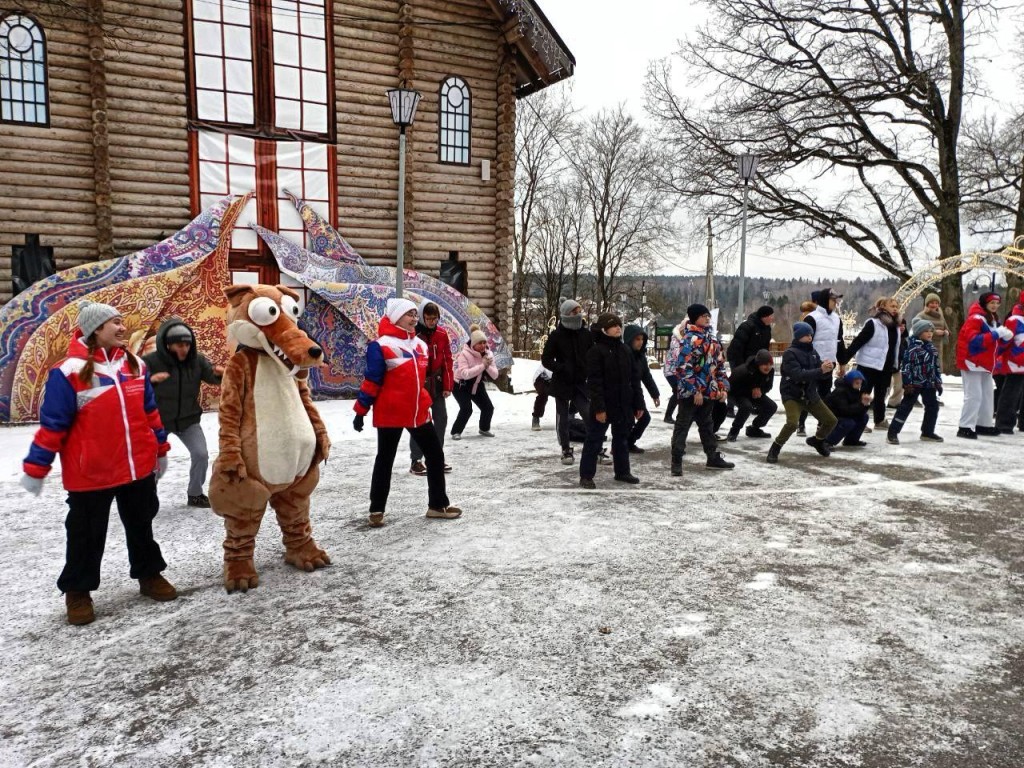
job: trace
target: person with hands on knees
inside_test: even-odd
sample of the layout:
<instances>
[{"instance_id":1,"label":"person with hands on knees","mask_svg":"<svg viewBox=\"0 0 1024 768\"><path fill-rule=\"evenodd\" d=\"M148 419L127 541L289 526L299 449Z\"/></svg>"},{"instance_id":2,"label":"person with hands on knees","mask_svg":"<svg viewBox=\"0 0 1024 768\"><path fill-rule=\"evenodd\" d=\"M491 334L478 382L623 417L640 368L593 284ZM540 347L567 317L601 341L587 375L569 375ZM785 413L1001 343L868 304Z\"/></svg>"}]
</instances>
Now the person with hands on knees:
<instances>
[{"instance_id":1,"label":"person with hands on knees","mask_svg":"<svg viewBox=\"0 0 1024 768\"><path fill-rule=\"evenodd\" d=\"M998 310L1002 300L996 292L985 292L970 308L957 336L956 362L961 374L964 397L957 437L975 440L978 435L995 436L1000 434L994 423L994 383L993 378L999 341L1009 342L1015 334L1009 329L999 325Z\"/></svg>"},{"instance_id":2,"label":"person with hands on knees","mask_svg":"<svg viewBox=\"0 0 1024 768\"><path fill-rule=\"evenodd\" d=\"M702 446L707 458L706 467L717 469L731 469L736 465L725 460L719 451L713 425L714 403L728 399L729 383L725 373L725 359L721 345L716 338L711 327L711 312L705 305L693 304L687 308L687 321L674 371L677 380L678 408L671 444L671 475L681 476L686 441L691 425L696 421Z\"/></svg>"},{"instance_id":3,"label":"person with hands on knees","mask_svg":"<svg viewBox=\"0 0 1024 768\"><path fill-rule=\"evenodd\" d=\"M934 328L930 320L916 319L911 322L911 334L900 368L903 386L903 397L889 426L887 440L888 444L899 444L898 436L920 395L925 406L920 440L939 442L944 441L935 431L939 411L938 398L942 393L941 365L936 347L932 343Z\"/></svg>"},{"instance_id":4,"label":"person with hands on knees","mask_svg":"<svg viewBox=\"0 0 1024 768\"><path fill-rule=\"evenodd\" d=\"M863 447L867 445L861 438L868 424L873 394L861 391L866 379L860 370L852 370L837 382L835 388L825 399L825 403L837 419L837 425L825 439L830 450L841 444L847 447Z\"/></svg>"},{"instance_id":5,"label":"person with hands on knees","mask_svg":"<svg viewBox=\"0 0 1024 768\"><path fill-rule=\"evenodd\" d=\"M647 357L647 350L648 336L639 325L628 325L623 332L623 339L642 383L650 395L656 407L660 407L660 392L651 372ZM650 414L644 403L643 411L632 428L629 437L629 453L644 454L644 449L639 447L637 443L652 420Z\"/></svg>"},{"instance_id":6,"label":"person with hands on knees","mask_svg":"<svg viewBox=\"0 0 1024 768\"><path fill-rule=\"evenodd\" d=\"M746 437L769 440L772 436L763 429L777 410L777 404L766 394L772 389L774 378L774 363L771 353L766 349L761 349L742 364L732 368L729 380L730 384L729 397L736 409L736 416L727 435L727 442L735 442L743 426L751 413L757 413L751 426L746 428Z\"/></svg>"},{"instance_id":7,"label":"person with hands on knees","mask_svg":"<svg viewBox=\"0 0 1024 768\"><path fill-rule=\"evenodd\" d=\"M822 390L818 383L825 378L831 381L835 364L833 360L823 360L812 344L815 329L805 322L796 322L793 327L793 344L784 352L781 367L780 393L786 415L786 422L773 442L766 459L768 463L777 463L782 448L798 428L801 414L807 410L818 422L816 433L805 441L821 455L827 457L831 451L826 439L831 434L837 423L836 417L822 399Z\"/></svg>"},{"instance_id":8,"label":"person with hands on knees","mask_svg":"<svg viewBox=\"0 0 1024 768\"><path fill-rule=\"evenodd\" d=\"M432 400L431 411L432 421L440 443L443 448L447 422L447 398L451 396L454 386L453 360L449 335L439 324L440 318L440 309L437 304L425 299L419 306L419 321L416 327L418 336L426 345L428 353L428 365L425 387ZM426 467L423 461L423 452L414 438L410 438L411 475L426 476ZM445 472L452 472L452 467L446 463Z\"/></svg>"},{"instance_id":9,"label":"person with hands on knees","mask_svg":"<svg viewBox=\"0 0 1024 768\"><path fill-rule=\"evenodd\" d=\"M95 615L90 593L98 589L111 505L115 499L126 536L131 578L139 580L140 594L162 602L177 598L176 590L161 574L167 567L153 534L152 523L159 509L157 482L166 470L168 444L144 362L127 350L127 333L120 312L110 305L83 301L79 304L78 327L70 343L67 357L49 372L40 412L40 425L24 463L22 486L37 496L57 454L61 455L62 479L69 509L65 524L67 539L65 565L56 585L64 593L68 622L75 625L91 623Z\"/></svg>"},{"instance_id":10,"label":"person with hands on knees","mask_svg":"<svg viewBox=\"0 0 1024 768\"><path fill-rule=\"evenodd\" d=\"M492 354L488 347L486 336L477 324L470 325L470 339L460 351L455 360L454 369L456 382L454 396L459 405L459 411L451 431L453 439L459 440L472 414L474 402L480 410L479 434L486 437L494 437L494 433L490 430L494 409L486 389L483 378L485 374L493 380L497 379L499 373Z\"/></svg>"},{"instance_id":11,"label":"person with hands on knees","mask_svg":"<svg viewBox=\"0 0 1024 768\"><path fill-rule=\"evenodd\" d=\"M393 464L403 431L407 430L423 451L427 469L428 503L427 517L433 519L455 519L462 515L461 509L450 505L446 490L443 449L431 421L431 398L424 386L428 364L428 352L425 342L416 336L418 311L414 303L406 299L393 298L388 300L378 331L378 338L367 346L365 375L354 406L353 428L359 433L364 429L364 416L373 408L373 423L377 430L377 453L371 480L369 523L371 527L382 527L390 489Z\"/></svg>"},{"instance_id":12,"label":"person with hands on knees","mask_svg":"<svg viewBox=\"0 0 1024 768\"><path fill-rule=\"evenodd\" d=\"M633 352L622 343L622 320L614 314L606 313L598 316L596 341L586 354L587 385L590 407L587 422L587 430L580 461L580 486L587 489L595 489L594 478L602 445L609 426L612 433L611 448L615 481L638 485L639 481L630 471L629 440L634 421L644 415L644 405L640 375L634 363Z\"/></svg>"},{"instance_id":13,"label":"person with hands on knees","mask_svg":"<svg viewBox=\"0 0 1024 768\"><path fill-rule=\"evenodd\" d=\"M169 433L177 435L190 454L190 465L187 506L210 509L211 505L204 491L209 461L206 439L201 425L202 409L199 398L201 383L220 385L224 367L213 364L196 349L195 336L191 328L179 318L170 318L163 323L157 333L154 351L143 358L148 368L162 422Z\"/></svg>"}]
</instances>

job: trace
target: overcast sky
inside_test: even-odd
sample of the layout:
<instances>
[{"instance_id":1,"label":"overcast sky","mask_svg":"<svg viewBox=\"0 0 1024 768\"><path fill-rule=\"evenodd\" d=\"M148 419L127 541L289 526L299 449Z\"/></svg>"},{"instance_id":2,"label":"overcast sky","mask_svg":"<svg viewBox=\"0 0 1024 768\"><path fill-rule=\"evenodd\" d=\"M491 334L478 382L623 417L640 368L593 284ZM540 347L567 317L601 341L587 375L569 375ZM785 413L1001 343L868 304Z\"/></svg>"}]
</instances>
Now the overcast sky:
<instances>
[{"instance_id":1,"label":"overcast sky","mask_svg":"<svg viewBox=\"0 0 1024 768\"><path fill-rule=\"evenodd\" d=\"M705 16L703 5L686 2L667 2L663 0L631 0L627 3L601 0L536 0L575 56L577 67L572 83L575 104L586 111L625 104L634 115L643 119L643 82L650 61L672 55L679 47L678 41L696 29ZM883 273L838 243L827 241L810 251L784 250L762 241L748 240L746 266L746 275L779 276L833 277L840 274L868 279ZM993 58L986 72L990 90L1006 99L1014 96L1012 65L1009 52L1013 44L1012 31L1021 21L1017 19L1012 23L1002 24L998 45L987 50ZM669 273L685 273L704 269L707 249L700 243L689 253L674 255L663 271ZM730 256L730 273L738 273L739 247L735 237L727 235L717 239L716 249Z\"/></svg>"}]
</instances>

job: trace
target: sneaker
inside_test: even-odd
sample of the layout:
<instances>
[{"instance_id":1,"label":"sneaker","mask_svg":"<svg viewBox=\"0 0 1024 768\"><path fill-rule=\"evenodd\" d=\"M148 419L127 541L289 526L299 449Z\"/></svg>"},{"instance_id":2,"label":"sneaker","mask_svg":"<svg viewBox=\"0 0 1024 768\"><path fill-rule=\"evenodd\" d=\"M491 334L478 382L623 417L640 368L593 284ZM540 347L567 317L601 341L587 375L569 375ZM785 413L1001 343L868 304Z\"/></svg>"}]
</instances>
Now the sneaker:
<instances>
[{"instance_id":1,"label":"sneaker","mask_svg":"<svg viewBox=\"0 0 1024 768\"><path fill-rule=\"evenodd\" d=\"M898 436L889 432L887 435L887 443L893 445L899 445L900 443Z\"/></svg>"},{"instance_id":2,"label":"sneaker","mask_svg":"<svg viewBox=\"0 0 1024 768\"><path fill-rule=\"evenodd\" d=\"M1012 428L1010 429L1001 429L999 430L1000 434L1006 435L1010 435L1014 434L1014 430Z\"/></svg>"},{"instance_id":3,"label":"sneaker","mask_svg":"<svg viewBox=\"0 0 1024 768\"><path fill-rule=\"evenodd\" d=\"M596 489L596 484L592 478L582 478L581 476L579 484L582 489L592 490Z\"/></svg>"},{"instance_id":4,"label":"sneaker","mask_svg":"<svg viewBox=\"0 0 1024 768\"><path fill-rule=\"evenodd\" d=\"M801 437L806 437L807 433L805 427L803 426L799 426L796 434Z\"/></svg>"},{"instance_id":5,"label":"sneaker","mask_svg":"<svg viewBox=\"0 0 1024 768\"><path fill-rule=\"evenodd\" d=\"M369 512L368 523L369 527L377 528L384 526L384 512Z\"/></svg>"},{"instance_id":6,"label":"sneaker","mask_svg":"<svg viewBox=\"0 0 1024 768\"><path fill-rule=\"evenodd\" d=\"M928 434L922 433L920 437L921 441L938 442L944 442L942 437L934 433Z\"/></svg>"},{"instance_id":7,"label":"sneaker","mask_svg":"<svg viewBox=\"0 0 1024 768\"><path fill-rule=\"evenodd\" d=\"M602 449L598 455L598 462L601 464L608 464L612 463L612 458L606 449Z\"/></svg>"},{"instance_id":8,"label":"sneaker","mask_svg":"<svg viewBox=\"0 0 1024 768\"><path fill-rule=\"evenodd\" d=\"M641 454L645 453L645 449L642 448L634 444L629 446L629 453L634 454Z\"/></svg>"},{"instance_id":9,"label":"sneaker","mask_svg":"<svg viewBox=\"0 0 1024 768\"><path fill-rule=\"evenodd\" d=\"M198 495L188 495L187 500L187 506L201 508L211 508L211 504L209 498L204 494L200 494Z\"/></svg>"},{"instance_id":10,"label":"sneaker","mask_svg":"<svg viewBox=\"0 0 1024 768\"><path fill-rule=\"evenodd\" d=\"M419 476L425 476L427 473L427 469L423 461L419 460L411 463L410 473Z\"/></svg>"},{"instance_id":11,"label":"sneaker","mask_svg":"<svg viewBox=\"0 0 1024 768\"><path fill-rule=\"evenodd\" d=\"M462 439L462 437L461 433L452 433L451 436L452 439L458 441Z\"/></svg>"},{"instance_id":12,"label":"sneaker","mask_svg":"<svg viewBox=\"0 0 1024 768\"><path fill-rule=\"evenodd\" d=\"M631 474L627 474L623 475L615 475L614 480L625 483L633 485L639 484L640 479Z\"/></svg>"},{"instance_id":13,"label":"sneaker","mask_svg":"<svg viewBox=\"0 0 1024 768\"><path fill-rule=\"evenodd\" d=\"M860 440L844 440L841 444L845 447L864 447L868 445L868 443L864 441Z\"/></svg>"},{"instance_id":14,"label":"sneaker","mask_svg":"<svg viewBox=\"0 0 1024 768\"><path fill-rule=\"evenodd\" d=\"M171 601L176 599L178 595L176 590L163 576L159 574L155 576L139 579L139 586L141 594L158 601Z\"/></svg>"},{"instance_id":15,"label":"sneaker","mask_svg":"<svg viewBox=\"0 0 1024 768\"><path fill-rule=\"evenodd\" d=\"M888 429L889 425L889 421L887 419L883 419L882 421L874 423L874 429L881 430Z\"/></svg>"},{"instance_id":16,"label":"sneaker","mask_svg":"<svg viewBox=\"0 0 1024 768\"><path fill-rule=\"evenodd\" d=\"M731 443L736 441L738 437L738 433L730 430L726 438L727 442Z\"/></svg>"},{"instance_id":17,"label":"sneaker","mask_svg":"<svg viewBox=\"0 0 1024 768\"><path fill-rule=\"evenodd\" d=\"M977 433L973 430L969 428L959 428L956 436L961 438L970 439L977 439Z\"/></svg>"},{"instance_id":18,"label":"sneaker","mask_svg":"<svg viewBox=\"0 0 1024 768\"><path fill-rule=\"evenodd\" d=\"M541 431L540 421L539 417L532 417L531 430L534 431Z\"/></svg>"},{"instance_id":19,"label":"sneaker","mask_svg":"<svg viewBox=\"0 0 1024 768\"><path fill-rule=\"evenodd\" d=\"M567 448L562 451L561 462L564 465L570 465L574 464L574 456L572 448Z\"/></svg>"},{"instance_id":20,"label":"sneaker","mask_svg":"<svg viewBox=\"0 0 1024 768\"><path fill-rule=\"evenodd\" d=\"M452 506L438 509L434 508L428 508L426 515L427 518L436 519L456 519L460 517L463 511L460 508Z\"/></svg>"},{"instance_id":21,"label":"sneaker","mask_svg":"<svg viewBox=\"0 0 1024 768\"><path fill-rule=\"evenodd\" d=\"M987 436L998 436L1001 434L999 429L993 426L987 427L977 426L975 430L978 435Z\"/></svg>"},{"instance_id":22,"label":"sneaker","mask_svg":"<svg viewBox=\"0 0 1024 768\"><path fill-rule=\"evenodd\" d=\"M731 469L735 467L734 463L725 460L721 453L717 452L708 458L706 464L706 468L723 469Z\"/></svg>"},{"instance_id":23,"label":"sneaker","mask_svg":"<svg viewBox=\"0 0 1024 768\"><path fill-rule=\"evenodd\" d=\"M488 430L484 430L482 429L478 431L481 436L490 437L494 437L495 435L492 431Z\"/></svg>"},{"instance_id":24,"label":"sneaker","mask_svg":"<svg viewBox=\"0 0 1024 768\"><path fill-rule=\"evenodd\" d=\"M890 410L894 410L898 408L898 404L887 403L886 408Z\"/></svg>"},{"instance_id":25,"label":"sneaker","mask_svg":"<svg viewBox=\"0 0 1024 768\"><path fill-rule=\"evenodd\" d=\"M95 618L93 602L89 592L84 592L68 591L65 595L66 610L68 623L72 625L84 625L93 622Z\"/></svg>"},{"instance_id":26,"label":"sneaker","mask_svg":"<svg viewBox=\"0 0 1024 768\"><path fill-rule=\"evenodd\" d=\"M868 434L872 433L873 431L872 427L869 425L864 427L863 433Z\"/></svg>"},{"instance_id":27,"label":"sneaker","mask_svg":"<svg viewBox=\"0 0 1024 768\"><path fill-rule=\"evenodd\" d=\"M672 417L666 414L664 418L665 423L671 424L675 424L675 419Z\"/></svg>"},{"instance_id":28,"label":"sneaker","mask_svg":"<svg viewBox=\"0 0 1024 768\"><path fill-rule=\"evenodd\" d=\"M449 473L453 471L453 467L450 464L446 463L444 465L444 471L445 473Z\"/></svg>"},{"instance_id":29,"label":"sneaker","mask_svg":"<svg viewBox=\"0 0 1024 768\"><path fill-rule=\"evenodd\" d=\"M750 427L746 429L745 433L748 438L763 439L770 439L772 435L760 428Z\"/></svg>"}]
</instances>

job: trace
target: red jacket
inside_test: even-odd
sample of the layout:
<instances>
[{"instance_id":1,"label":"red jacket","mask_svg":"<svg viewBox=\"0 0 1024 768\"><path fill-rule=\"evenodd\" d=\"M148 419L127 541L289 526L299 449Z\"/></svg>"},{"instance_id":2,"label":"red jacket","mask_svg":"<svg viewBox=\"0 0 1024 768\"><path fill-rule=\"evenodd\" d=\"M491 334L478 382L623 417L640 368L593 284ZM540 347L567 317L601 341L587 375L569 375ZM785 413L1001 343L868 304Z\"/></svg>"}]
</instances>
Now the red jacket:
<instances>
[{"instance_id":1,"label":"red jacket","mask_svg":"<svg viewBox=\"0 0 1024 768\"><path fill-rule=\"evenodd\" d=\"M995 366L998 335L996 328L988 323L986 314L979 302L974 302L968 311L967 316L958 334L956 352L956 365L959 370L972 371L982 370L992 372Z\"/></svg>"},{"instance_id":2,"label":"red jacket","mask_svg":"<svg viewBox=\"0 0 1024 768\"><path fill-rule=\"evenodd\" d=\"M1014 335L1008 340L1000 340L998 344L995 368L993 372L996 375L1024 375L1024 306L1016 304L1010 314L1004 321L1004 327L1008 328Z\"/></svg>"},{"instance_id":3,"label":"red jacket","mask_svg":"<svg viewBox=\"0 0 1024 768\"><path fill-rule=\"evenodd\" d=\"M78 331L69 346L68 357L49 372L40 412L40 425L23 465L25 473L38 479L49 474L55 455L60 454L64 487L69 491L91 491L121 486L150 475L156 468L158 456L166 455L169 447L144 362L137 358L140 372L138 376L131 375L126 350L96 350L94 356L94 374L91 382L82 382L77 375L88 359L88 351Z\"/></svg>"},{"instance_id":4,"label":"red jacket","mask_svg":"<svg viewBox=\"0 0 1024 768\"><path fill-rule=\"evenodd\" d=\"M432 332L419 328L418 337L426 344L428 352L428 361L427 376L439 379L442 387L439 395L445 392L452 392L454 387L453 360L450 336L438 325Z\"/></svg>"},{"instance_id":5,"label":"red jacket","mask_svg":"<svg viewBox=\"0 0 1024 768\"><path fill-rule=\"evenodd\" d=\"M414 428L430 421L431 398L424 387L428 362L428 354L425 342L411 333L401 330L385 317L380 322L378 339L368 344L366 370L354 407L357 414L364 415L373 407L373 423L375 427L391 427Z\"/></svg>"}]
</instances>

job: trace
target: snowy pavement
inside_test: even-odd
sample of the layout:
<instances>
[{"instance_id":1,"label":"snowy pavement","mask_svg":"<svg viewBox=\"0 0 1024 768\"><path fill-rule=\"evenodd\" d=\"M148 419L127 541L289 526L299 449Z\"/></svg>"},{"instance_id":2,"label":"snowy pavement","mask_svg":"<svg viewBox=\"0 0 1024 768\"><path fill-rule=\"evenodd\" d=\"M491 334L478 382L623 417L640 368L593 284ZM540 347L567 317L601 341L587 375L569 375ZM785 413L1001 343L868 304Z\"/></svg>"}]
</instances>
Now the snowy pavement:
<instances>
[{"instance_id":1,"label":"snowy pavement","mask_svg":"<svg viewBox=\"0 0 1024 768\"><path fill-rule=\"evenodd\" d=\"M842 449L824 460L794 436L776 467L764 464L765 441L742 440L723 449L738 465L731 473L704 470L694 430L682 480L668 475L670 429L658 408L633 469L643 483L632 489L611 481L611 467L598 468L598 492L578 489L578 469L559 464L550 404L541 433L528 429L533 396L495 393L495 439L476 436L473 421L462 442L447 441L451 501L466 510L461 521L426 521L425 479L409 475L404 448L396 465L386 528L374 530L364 524L376 433L352 431L350 401L319 404L335 445L312 504L315 536L332 557L332 567L309 575L284 565L274 514L267 515L257 546L260 588L228 596L220 584L222 525L217 516L184 506L188 455L172 437L172 467L160 486L162 509L154 527L181 599L163 605L139 597L128 571L121 524L113 515L94 625L68 627L55 581L63 562L63 497L56 469L38 501L16 486L32 427L0 429L0 490L7 520L0 534L0 639L5 667L0 679L0 766L719 766L1017 768L1024 763L1024 529L1021 524L1021 436L962 441L954 437L961 393L951 382L938 424L944 445L918 442L919 408L894 447L872 433L868 449ZM524 360L513 370L517 389L528 389L534 364ZM216 451L216 414L202 422Z\"/></svg>"}]
</instances>

